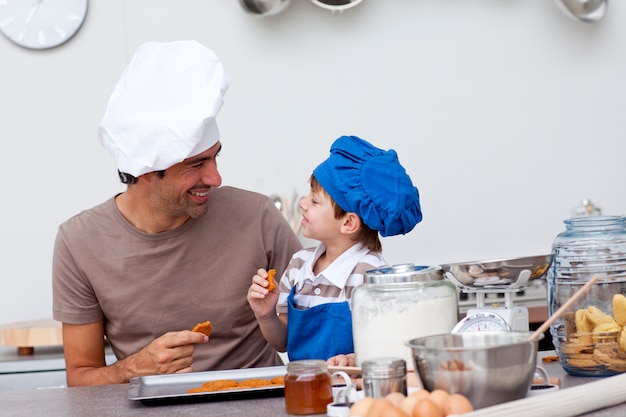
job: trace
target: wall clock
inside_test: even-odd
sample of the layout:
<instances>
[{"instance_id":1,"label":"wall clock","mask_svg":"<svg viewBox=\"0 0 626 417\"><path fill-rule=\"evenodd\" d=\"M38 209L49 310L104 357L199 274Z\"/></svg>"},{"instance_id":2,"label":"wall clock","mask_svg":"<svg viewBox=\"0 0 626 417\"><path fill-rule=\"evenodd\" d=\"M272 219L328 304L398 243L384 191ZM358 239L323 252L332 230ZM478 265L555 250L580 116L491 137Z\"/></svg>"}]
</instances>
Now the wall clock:
<instances>
[{"instance_id":1,"label":"wall clock","mask_svg":"<svg viewBox=\"0 0 626 417\"><path fill-rule=\"evenodd\" d=\"M80 29L87 15L88 0L0 0L0 30L9 40L22 47L37 50L54 48L70 40Z\"/></svg>"}]
</instances>

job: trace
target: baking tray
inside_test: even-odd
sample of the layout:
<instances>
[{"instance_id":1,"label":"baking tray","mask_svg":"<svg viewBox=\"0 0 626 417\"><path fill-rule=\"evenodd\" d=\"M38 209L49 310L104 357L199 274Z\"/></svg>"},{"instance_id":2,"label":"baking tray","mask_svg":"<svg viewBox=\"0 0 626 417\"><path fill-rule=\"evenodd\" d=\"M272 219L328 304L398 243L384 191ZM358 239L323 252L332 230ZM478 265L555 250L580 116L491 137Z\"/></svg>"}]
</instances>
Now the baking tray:
<instances>
[{"instance_id":1,"label":"baking tray","mask_svg":"<svg viewBox=\"0 0 626 417\"><path fill-rule=\"evenodd\" d=\"M149 404L204 401L240 398L253 398L284 395L284 386L280 385L251 388L242 388L208 392L192 393L186 392L191 388L200 387L204 382L225 379L233 379L239 381L246 379L268 379L286 375L286 366L253 368L230 370L214 371L134 377L129 382L128 399Z\"/></svg>"}]
</instances>

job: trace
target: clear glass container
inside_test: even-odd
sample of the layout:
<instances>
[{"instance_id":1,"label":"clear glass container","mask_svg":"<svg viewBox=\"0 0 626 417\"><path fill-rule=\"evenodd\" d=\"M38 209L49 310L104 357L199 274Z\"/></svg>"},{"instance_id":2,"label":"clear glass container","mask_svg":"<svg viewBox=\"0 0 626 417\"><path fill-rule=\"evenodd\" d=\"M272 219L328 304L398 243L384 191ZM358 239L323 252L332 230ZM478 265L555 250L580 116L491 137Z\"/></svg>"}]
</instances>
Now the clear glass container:
<instances>
[{"instance_id":1,"label":"clear glass container","mask_svg":"<svg viewBox=\"0 0 626 417\"><path fill-rule=\"evenodd\" d=\"M572 217L596 216L602 215L601 209L597 206L592 203L590 199L587 198L582 200L579 205L578 205L572 209Z\"/></svg>"},{"instance_id":2,"label":"clear glass container","mask_svg":"<svg viewBox=\"0 0 626 417\"><path fill-rule=\"evenodd\" d=\"M402 264L366 272L366 282L356 287L351 297L354 345L357 365L361 366L365 360L386 357L396 357L405 360L408 369L414 369L414 362L410 350L405 343L409 340L419 337L450 332L458 321L458 298L456 286L443 278L442 267L425 267L412 264Z\"/></svg>"},{"instance_id":3,"label":"clear glass container","mask_svg":"<svg viewBox=\"0 0 626 417\"><path fill-rule=\"evenodd\" d=\"M548 309L550 316L589 280L596 275L600 277L599 281L584 295L560 318L553 323L550 329L554 346L562 367L571 375L584 376L607 376L626 372L626 336L620 344L620 337L626 318L626 300L618 300L626 292L626 218L619 216L590 216L573 218L564 221L567 229L556 237L552 247L554 258L547 275L548 295Z\"/></svg>"},{"instance_id":4,"label":"clear glass container","mask_svg":"<svg viewBox=\"0 0 626 417\"><path fill-rule=\"evenodd\" d=\"M302 415L321 414L326 413L328 404L332 403L333 399L332 390L332 380L325 361L321 360L301 360L297 361L292 361L287 364L287 374L285 377L285 403L287 414Z\"/></svg>"}]
</instances>

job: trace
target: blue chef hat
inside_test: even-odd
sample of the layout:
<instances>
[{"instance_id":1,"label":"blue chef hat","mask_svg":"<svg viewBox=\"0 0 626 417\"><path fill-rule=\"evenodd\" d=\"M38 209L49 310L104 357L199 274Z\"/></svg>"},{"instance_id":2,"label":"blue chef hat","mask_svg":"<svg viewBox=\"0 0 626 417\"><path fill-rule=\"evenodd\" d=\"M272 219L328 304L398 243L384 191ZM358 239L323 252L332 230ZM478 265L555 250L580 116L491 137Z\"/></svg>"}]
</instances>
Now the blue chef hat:
<instances>
[{"instance_id":1,"label":"blue chef hat","mask_svg":"<svg viewBox=\"0 0 626 417\"><path fill-rule=\"evenodd\" d=\"M409 233L422 219L418 189L414 187L410 178L400 163L397 154L394 150L385 151L375 147L368 142L355 136L341 136L331 146L329 158L322 162L313 172L316 179L339 206L346 211L356 213L368 227L379 232L383 237Z\"/></svg>"}]
</instances>

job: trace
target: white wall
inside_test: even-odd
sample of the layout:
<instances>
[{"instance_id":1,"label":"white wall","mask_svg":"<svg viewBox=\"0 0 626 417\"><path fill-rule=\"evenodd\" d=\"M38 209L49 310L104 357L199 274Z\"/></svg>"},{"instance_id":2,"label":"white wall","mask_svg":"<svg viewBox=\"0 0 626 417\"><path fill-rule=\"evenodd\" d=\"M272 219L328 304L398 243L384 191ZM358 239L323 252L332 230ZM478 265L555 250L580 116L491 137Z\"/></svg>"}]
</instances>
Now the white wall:
<instances>
[{"instance_id":1,"label":"white wall","mask_svg":"<svg viewBox=\"0 0 626 417\"><path fill-rule=\"evenodd\" d=\"M51 317L51 253L57 226L68 217L121 191L112 159L96 141L95 133L111 90L136 47L146 41L196 39L215 50L224 62L232 81L220 119L224 149L219 163L225 183L267 193L306 193L309 173L327 154L332 140L345 133L361 136L384 148L395 148L421 193L424 219L410 235L384 239L385 255L390 263L410 262L430 264L549 253L553 239L563 228L562 221L582 198L589 197L608 214L626 213L626 148L624 114L626 107L626 1L611 1L606 19L596 24L581 24L565 16L551 0L366 0L354 9L334 15L305 0L294 0L282 14L260 19L246 14L236 0L91 0L88 18L78 35L64 46L48 51L25 51L0 36L0 166L1 204L0 323Z\"/></svg>"}]
</instances>

